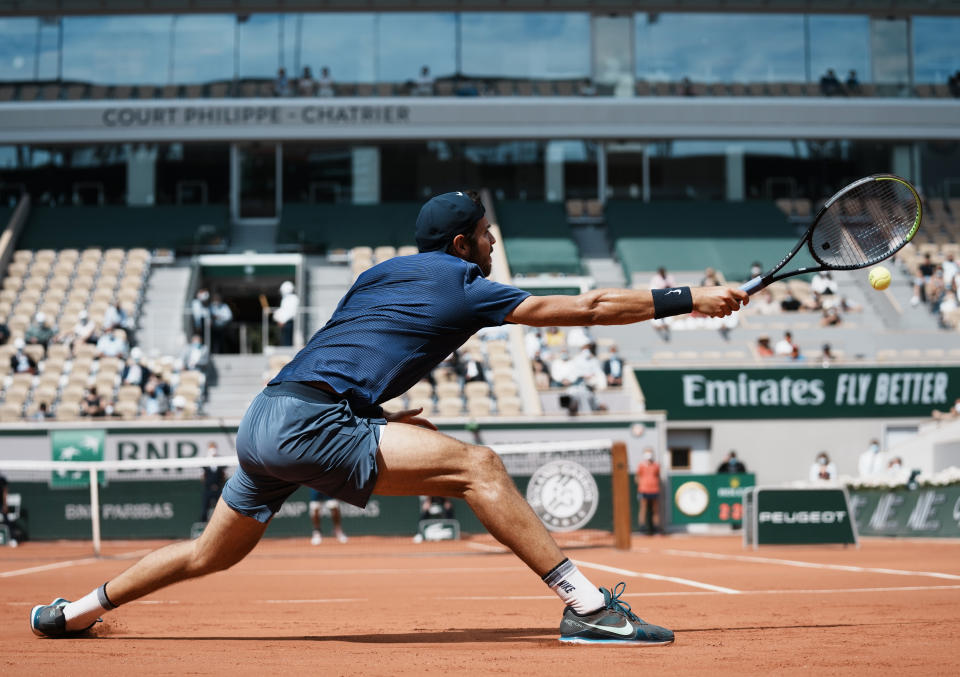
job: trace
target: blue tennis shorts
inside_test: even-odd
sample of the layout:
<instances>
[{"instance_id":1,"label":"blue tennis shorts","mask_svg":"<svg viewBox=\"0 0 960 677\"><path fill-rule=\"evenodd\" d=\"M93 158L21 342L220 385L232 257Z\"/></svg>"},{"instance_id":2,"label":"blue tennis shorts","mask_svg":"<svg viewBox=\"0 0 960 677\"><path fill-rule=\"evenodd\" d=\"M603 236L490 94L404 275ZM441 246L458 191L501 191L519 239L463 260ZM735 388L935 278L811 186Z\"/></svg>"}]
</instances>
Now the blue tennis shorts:
<instances>
[{"instance_id":1,"label":"blue tennis shorts","mask_svg":"<svg viewBox=\"0 0 960 677\"><path fill-rule=\"evenodd\" d=\"M378 472L376 456L385 419L356 416L347 401L303 383L287 382L266 387L253 401L241 421L236 444L240 466L223 487L222 498L235 511L265 523L279 510L283 503L301 484L359 507L365 507L376 483Z\"/></svg>"}]
</instances>

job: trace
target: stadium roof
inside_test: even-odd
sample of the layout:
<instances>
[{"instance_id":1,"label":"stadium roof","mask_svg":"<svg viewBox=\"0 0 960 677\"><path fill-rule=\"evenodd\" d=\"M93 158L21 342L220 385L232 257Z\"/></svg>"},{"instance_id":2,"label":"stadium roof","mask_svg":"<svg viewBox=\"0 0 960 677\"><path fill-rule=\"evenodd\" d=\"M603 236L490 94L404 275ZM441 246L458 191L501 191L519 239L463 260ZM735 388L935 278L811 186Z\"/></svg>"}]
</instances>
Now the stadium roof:
<instances>
[{"instance_id":1,"label":"stadium roof","mask_svg":"<svg viewBox=\"0 0 960 677\"><path fill-rule=\"evenodd\" d=\"M892 15L923 14L927 15L960 14L960 0L795 0L0 0L0 16L22 16L96 14L233 13L244 14L264 12L383 11L587 11L599 13L641 12L743 12L830 13Z\"/></svg>"}]
</instances>

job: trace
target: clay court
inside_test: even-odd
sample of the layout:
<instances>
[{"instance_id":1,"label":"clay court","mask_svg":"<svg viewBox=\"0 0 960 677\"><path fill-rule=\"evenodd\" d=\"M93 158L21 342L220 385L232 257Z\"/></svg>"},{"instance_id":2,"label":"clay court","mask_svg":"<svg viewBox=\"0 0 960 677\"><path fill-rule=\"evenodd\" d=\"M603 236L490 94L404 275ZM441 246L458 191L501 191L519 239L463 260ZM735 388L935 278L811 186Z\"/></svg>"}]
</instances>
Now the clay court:
<instances>
[{"instance_id":1,"label":"clay court","mask_svg":"<svg viewBox=\"0 0 960 677\"><path fill-rule=\"evenodd\" d=\"M168 588L109 615L91 639L51 640L34 638L26 621L32 605L61 595L74 600L117 573L159 542L107 542L102 559L92 558L89 542L29 543L0 551L3 674L9 675L64 674L72 675L259 674L395 675L426 674L607 675L626 674L846 674L958 674L960 633L960 542L865 540L860 549L836 547L772 547L745 552L738 537L635 537L630 552L604 547L574 547L568 551L592 580L607 587L626 580L626 599L640 616L675 629L678 638L674 646L644 649L560 646L557 641L561 604L517 559L486 537L445 544L414 544L404 540L357 537L349 543L310 547L305 539L264 540L246 560L227 572Z\"/></svg>"}]
</instances>

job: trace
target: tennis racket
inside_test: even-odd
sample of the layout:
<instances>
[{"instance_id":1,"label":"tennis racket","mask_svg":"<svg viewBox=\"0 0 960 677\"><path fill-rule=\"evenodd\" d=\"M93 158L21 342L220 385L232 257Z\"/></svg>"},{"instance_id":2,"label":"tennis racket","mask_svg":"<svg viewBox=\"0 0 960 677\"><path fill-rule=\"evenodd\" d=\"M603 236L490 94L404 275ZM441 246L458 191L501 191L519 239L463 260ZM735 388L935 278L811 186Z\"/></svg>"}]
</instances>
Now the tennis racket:
<instances>
[{"instance_id":1,"label":"tennis racket","mask_svg":"<svg viewBox=\"0 0 960 677\"><path fill-rule=\"evenodd\" d=\"M914 187L902 178L887 174L879 174L863 178L850 184L831 197L817 213L810 226L791 252L769 271L750 280L740 287L751 295L778 280L797 275L828 270L853 270L872 266L890 257L907 244L918 231L922 217L921 201ZM800 267L787 273L778 273L805 245L817 265Z\"/></svg>"}]
</instances>

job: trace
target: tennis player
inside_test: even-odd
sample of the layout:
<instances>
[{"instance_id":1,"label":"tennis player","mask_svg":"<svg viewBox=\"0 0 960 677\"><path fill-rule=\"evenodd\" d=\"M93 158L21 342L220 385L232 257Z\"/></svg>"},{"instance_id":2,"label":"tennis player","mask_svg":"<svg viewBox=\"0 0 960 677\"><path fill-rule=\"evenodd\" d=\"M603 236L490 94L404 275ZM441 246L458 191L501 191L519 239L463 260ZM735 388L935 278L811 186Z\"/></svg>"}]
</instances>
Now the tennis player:
<instances>
[{"instance_id":1,"label":"tennis player","mask_svg":"<svg viewBox=\"0 0 960 677\"><path fill-rule=\"evenodd\" d=\"M30 627L39 636L67 637L88 631L102 614L173 583L224 570L243 559L260 540L271 518L300 484L362 508L373 494L449 496L464 499L491 534L527 564L566 605L560 627L561 642L636 646L672 643L674 632L642 621L621 598L623 583L610 590L593 585L564 554L516 488L499 457L489 448L469 444L442 434L416 410L385 412L377 404L401 395L482 327L516 323L534 326L624 324L696 311L712 317L727 316L749 300L745 292L722 287L645 290L603 289L575 296L532 296L522 290L488 280L495 240L477 194L454 192L433 197L421 209L415 226L419 254L390 259L364 272L341 301L330 320L253 401L242 419L237 436L238 469L228 481L206 529L197 540L170 544L151 553L119 575L73 603L60 598L31 610Z\"/></svg>"}]
</instances>

